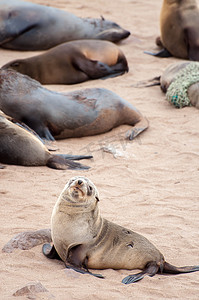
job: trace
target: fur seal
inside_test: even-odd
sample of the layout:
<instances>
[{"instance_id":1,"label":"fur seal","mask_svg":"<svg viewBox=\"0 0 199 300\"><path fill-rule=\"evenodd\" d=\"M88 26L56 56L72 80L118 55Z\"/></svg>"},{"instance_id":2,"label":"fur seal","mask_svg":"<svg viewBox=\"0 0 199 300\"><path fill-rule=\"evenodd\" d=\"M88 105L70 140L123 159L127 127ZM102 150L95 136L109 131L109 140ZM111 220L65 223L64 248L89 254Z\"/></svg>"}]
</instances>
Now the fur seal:
<instances>
[{"instance_id":1,"label":"fur seal","mask_svg":"<svg viewBox=\"0 0 199 300\"><path fill-rule=\"evenodd\" d=\"M80 164L70 160L79 159L90 158L93 156L77 156L56 154L51 154L45 146L37 136L30 131L27 130L27 126L25 127L21 123L16 121L10 117L5 115L1 110L0 113L0 163L19 165L28 166L47 166L51 168L58 169L88 169L89 167Z\"/></svg>"},{"instance_id":2,"label":"fur seal","mask_svg":"<svg viewBox=\"0 0 199 300\"><path fill-rule=\"evenodd\" d=\"M53 209L51 220L51 231L53 246L46 244L43 245L43 254L50 258L61 258L67 266L78 271L88 272L88 268L95 269L104 269L108 268L117 269L140 269L144 271L124 278L122 282L126 284L141 280L145 275L154 276L158 271L173 274L194 272L199 270L199 266L185 267L176 267L171 265L165 261L163 256L155 246L143 236L123 227L109 221L101 217L98 206L99 198L99 194L94 184L88 178L80 176L76 176L69 180L59 197ZM91 273L98 277L100 275Z\"/></svg>"},{"instance_id":3,"label":"fur seal","mask_svg":"<svg viewBox=\"0 0 199 300\"><path fill-rule=\"evenodd\" d=\"M42 54L25 59L20 59L12 61L3 66L2 68L11 68L23 74L27 75L43 84L71 84L80 83L90 79L97 79L102 77L115 76L128 72L128 66L127 61L122 51L114 44L108 41L92 40L81 40L79 41L75 41L64 43L53 48Z\"/></svg>"},{"instance_id":4,"label":"fur seal","mask_svg":"<svg viewBox=\"0 0 199 300\"><path fill-rule=\"evenodd\" d=\"M180 62L182 63L177 63L169 65L165 70L160 78L160 86L162 90L166 95L167 100L176 106L176 107L181 108L185 106L193 106L199 109L199 62Z\"/></svg>"},{"instance_id":5,"label":"fur seal","mask_svg":"<svg viewBox=\"0 0 199 300\"><path fill-rule=\"evenodd\" d=\"M197 5L197 1L193 0L164 0L162 6L160 17L160 31L161 35L160 39L155 40L158 45L162 45L164 49L158 53L154 54L154 55L162 57L174 56L180 58L198 61L199 59L199 10ZM148 52L149 55L153 53Z\"/></svg>"},{"instance_id":6,"label":"fur seal","mask_svg":"<svg viewBox=\"0 0 199 300\"><path fill-rule=\"evenodd\" d=\"M104 19L80 18L68 12L53 7L41 5L23 1L15 0L0 0L0 46L4 48L27 51L40 50L45 50L67 41L85 39L96 39L109 40L113 42L117 42L128 37L131 33L115 23Z\"/></svg>"},{"instance_id":7,"label":"fur seal","mask_svg":"<svg viewBox=\"0 0 199 300\"><path fill-rule=\"evenodd\" d=\"M129 140L134 138L148 127L148 122L135 107L114 93L106 89L100 88L93 88L71 92L66 94L59 93L46 89L38 82L25 75L23 75L13 70L6 70L0 69L0 108L3 112L12 117L23 122L35 131L41 137L49 140L88 136L100 134L108 131L120 125L124 124L133 126L132 130L128 135Z\"/></svg>"}]
</instances>

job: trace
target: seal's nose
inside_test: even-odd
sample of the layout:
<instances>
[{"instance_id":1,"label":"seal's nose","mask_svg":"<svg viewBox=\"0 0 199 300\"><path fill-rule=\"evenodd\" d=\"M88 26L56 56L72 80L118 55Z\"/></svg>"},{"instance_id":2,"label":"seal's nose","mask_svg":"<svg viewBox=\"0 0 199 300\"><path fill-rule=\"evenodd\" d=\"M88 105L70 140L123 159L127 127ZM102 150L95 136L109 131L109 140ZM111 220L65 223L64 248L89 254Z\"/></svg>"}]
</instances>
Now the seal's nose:
<instances>
[{"instance_id":1,"label":"seal's nose","mask_svg":"<svg viewBox=\"0 0 199 300\"><path fill-rule=\"evenodd\" d=\"M82 180L78 180L78 185L80 185L84 182Z\"/></svg>"}]
</instances>

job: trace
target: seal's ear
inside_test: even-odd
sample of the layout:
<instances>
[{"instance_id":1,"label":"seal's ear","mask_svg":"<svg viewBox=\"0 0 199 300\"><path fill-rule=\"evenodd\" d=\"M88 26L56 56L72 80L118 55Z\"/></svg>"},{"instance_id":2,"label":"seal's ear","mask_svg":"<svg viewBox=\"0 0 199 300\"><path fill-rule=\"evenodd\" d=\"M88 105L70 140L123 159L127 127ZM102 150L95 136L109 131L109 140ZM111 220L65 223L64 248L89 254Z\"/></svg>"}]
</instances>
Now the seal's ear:
<instances>
[{"instance_id":1,"label":"seal's ear","mask_svg":"<svg viewBox=\"0 0 199 300\"><path fill-rule=\"evenodd\" d=\"M11 67L17 67L21 64L17 61L12 63L11 62Z\"/></svg>"},{"instance_id":2,"label":"seal's ear","mask_svg":"<svg viewBox=\"0 0 199 300\"><path fill-rule=\"evenodd\" d=\"M95 197L98 202L99 200L99 199L96 195Z\"/></svg>"}]
</instances>

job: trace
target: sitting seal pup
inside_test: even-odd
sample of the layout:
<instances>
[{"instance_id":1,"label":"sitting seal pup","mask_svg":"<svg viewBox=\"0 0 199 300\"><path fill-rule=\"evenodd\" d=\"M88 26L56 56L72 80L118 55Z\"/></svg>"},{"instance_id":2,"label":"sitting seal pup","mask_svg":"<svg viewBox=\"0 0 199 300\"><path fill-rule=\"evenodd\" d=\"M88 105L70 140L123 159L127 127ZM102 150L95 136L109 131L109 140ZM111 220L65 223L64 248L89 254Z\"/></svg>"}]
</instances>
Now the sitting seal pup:
<instances>
[{"instance_id":1,"label":"sitting seal pup","mask_svg":"<svg viewBox=\"0 0 199 300\"><path fill-rule=\"evenodd\" d=\"M117 269L139 269L144 270L137 274L128 276L121 281L126 284L140 280L146 275L153 276L159 271L173 274L194 272L199 270L199 266L185 267L176 267L171 265L165 261L163 256L157 248L143 236L123 227L109 221L101 217L98 206L99 198L98 192L94 184L88 179L80 175L69 180L54 207L51 219L51 230L53 245L47 244L43 244L43 254L50 258L61 258L67 266L78 271L88 273L88 268L97 269L104 269L108 268ZM91 273L99 278L100 275Z\"/></svg>"}]
</instances>

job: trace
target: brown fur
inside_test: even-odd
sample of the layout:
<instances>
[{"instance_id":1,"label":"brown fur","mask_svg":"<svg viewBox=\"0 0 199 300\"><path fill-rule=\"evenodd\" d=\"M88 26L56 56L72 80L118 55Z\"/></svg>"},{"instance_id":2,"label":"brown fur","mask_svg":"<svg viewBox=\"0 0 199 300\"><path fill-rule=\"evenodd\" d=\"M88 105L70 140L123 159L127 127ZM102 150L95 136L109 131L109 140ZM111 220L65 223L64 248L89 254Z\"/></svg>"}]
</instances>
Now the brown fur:
<instances>
[{"instance_id":1,"label":"brown fur","mask_svg":"<svg viewBox=\"0 0 199 300\"><path fill-rule=\"evenodd\" d=\"M197 6L197 2L194 0L163 0L163 3L160 16L160 22L161 42L164 48L166 48L173 56L186 59L195 60L199 61L199 10Z\"/></svg>"},{"instance_id":2,"label":"brown fur","mask_svg":"<svg viewBox=\"0 0 199 300\"><path fill-rule=\"evenodd\" d=\"M71 92L66 94L59 93L46 89L38 82L25 75L23 75L13 70L6 70L0 69L0 108L7 114L25 123L39 134L42 138L51 139L55 138L60 139L74 137L79 137L100 134L108 131L120 125L127 124L133 127L128 134L128 138L132 140L134 138L148 127L148 121L134 106L114 93L106 89L98 88L93 88Z\"/></svg>"},{"instance_id":3,"label":"brown fur","mask_svg":"<svg viewBox=\"0 0 199 300\"><path fill-rule=\"evenodd\" d=\"M83 82L90 79L95 79L103 77L120 75L128 71L128 66L127 61L122 51L114 44L108 41L92 40L82 40L78 41L74 41L65 43L55 47L40 55L29 58L12 61L3 66L3 68L11 68L23 74L27 75L43 84L73 84Z\"/></svg>"},{"instance_id":4,"label":"brown fur","mask_svg":"<svg viewBox=\"0 0 199 300\"><path fill-rule=\"evenodd\" d=\"M122 281L126 283L134 282L141 279L146 275L154 276L159 270L164 272L164 266L166 272L177 273L198 271L199 267L185 267L179 268L172 266L165 262L164 257L156 247L144 237L130 230L111 222L101 217L98 206L99 196L97 189L91 181L84 177L77 176L71 179L66 185L54 207L51 219L51 229L53 246L50 250L45 244L43 247L43 253L50 258L54 258L56 251L60 258L68 265L80 270L85 268L100 269L112 268L115 269L139 269L144 270L140 273L129 276Z\"/></svg>"},{"instance_id":5,"label":"brown fur","mask_svg":"<svg viewBox=\"0 0 199 300\"><path fill-rule=\"evenodd\" d=\"M56 155L51 154L45 146L37 136L30 131L29 131L21 124L10 117L6 116L1 110L0 113L0 163L19 165L28 166L47 166L56 169L74 169L89 168L82 165L66 159L62 156Z\"/></svg>"}]
</instances>

